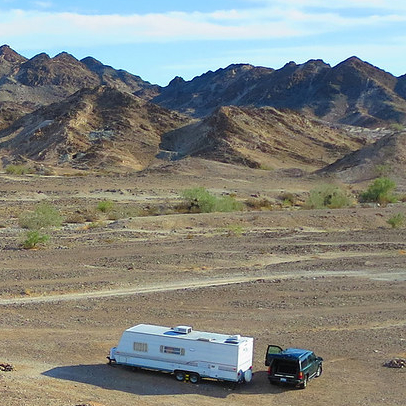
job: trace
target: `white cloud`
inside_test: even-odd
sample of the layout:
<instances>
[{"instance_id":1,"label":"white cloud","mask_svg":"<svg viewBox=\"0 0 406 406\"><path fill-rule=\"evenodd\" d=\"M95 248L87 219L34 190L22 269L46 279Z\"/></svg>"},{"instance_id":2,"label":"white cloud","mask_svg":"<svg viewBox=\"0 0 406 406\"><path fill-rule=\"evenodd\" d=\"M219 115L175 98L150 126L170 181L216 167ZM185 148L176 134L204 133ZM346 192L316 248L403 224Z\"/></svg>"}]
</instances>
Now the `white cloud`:
<instances>
[{"instance_id":1,"label":"white cloud","mask_svg":"<svg viewBox=\"0 0 406 406\"><path fill-rule=\"evenodd\" d=\"M332 9L347 8L351 9L360 8L364 8L368 9L375 8L390 10L397 10L402 11L406 10L406 3L402 0L337 0L333 1L323 0L245 0L247 3L260 4L264 6L271 6L280 5L285 8L298 8L317 7L327 9Z\"/></svg>"},{"instance_id":2,"label":"white cloud","mask_svg":"<svg viewBox=\"0 0 406 406\"><path fill-rule=\"evenodd\" d=\"M0 12L0 34L3 42L15 44L26 43L22 48L31 49L67 46L80 46L84 47L111 44L161 42L185 40L252 40L302 38L361 27L374 27L382 24L406 22L406 13L374 13L369 16L344 16L335 11L335 7L347 5L352 6L356 5L377 6L389 3L384 0L337 0L328 4L328 9L325 0L292 0L288 1L276 0L250 0L262 4L259 8L220 10L212 13L192 12L173 12L157 14L107 15L87 15L75 13L55 13L43 11L35 11L13 10ZM304 7L308 5L319 6L323 5L322 12ZM36 1L46 8L50 3L46 1ZM390 4L395 5L404 3L394 0Z\"/></svg>"},{"instance_id":3,"label":"white cloud","mask_svg":"<svg viewBox=\"0 0 406 406\"><path fill-rule=\"evenodd\" d=\"M72 13L57 13L17 10L2 12L0 18L0 35L9 41L14 37L28 36L32 38L39 36L48 36L48 42L60 42L62 37L67 42L86 44L121 42L140 42L203 39L201 40L229 39L266 39L320 34L345 27L375 25L381 23L406 21L406 15L374 15L370 17L344 17L332 12L325 13L308 12L295 8L270 7L261 9L220 11L212 13L188 13L174 12L165 14L131 15L84 15ZM294 3L301 3L301 0L294 0ZM365 0L355 0L361 3Z\"/></svg>"},{"instance_id":4,"label":"white cloud","mask_svg":"<svg viewBox=\"0 0 406 406\"><path fill-rule=\"evenodd\" d=\"M49 1L34 1L33 3L36 7L44 9L49 8L51 8L53 5L53 3Z\"/></svg>"}]
</instances>

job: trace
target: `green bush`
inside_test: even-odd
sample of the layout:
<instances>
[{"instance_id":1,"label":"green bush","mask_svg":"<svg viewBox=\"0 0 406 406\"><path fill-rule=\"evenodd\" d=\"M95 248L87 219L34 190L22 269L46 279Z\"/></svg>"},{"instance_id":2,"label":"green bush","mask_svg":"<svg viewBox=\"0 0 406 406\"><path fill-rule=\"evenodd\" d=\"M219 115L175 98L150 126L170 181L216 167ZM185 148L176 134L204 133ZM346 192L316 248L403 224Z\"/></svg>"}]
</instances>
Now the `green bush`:
<instances>
[{"instance_id":1,"label":"green bush","mask_svg":"<svg viewBox=\"0 0 406 406\"><path fill-rule=\"evenodd\" d=\"M194 212L208 213L213 212L229 212L234 211L241 210L242 206L240 202L236 201L234 197L230 196L226 196L219 198L213 195L204 188L200 187L189 189L182 191L182 196L185 200L189 211Z\"/></svg>"},{"instance_id":2,"label":"green bush","mask_svg":"<svg viewBox=\"0 0 406 406\"><path fill-rule=\"evenodd\" d=\"M24 165L10 164L5 168L5 170L7 174L22 175L33 172L31 168Z\"/></svg>"},{"instance_id":3,"label":"green bush","mask_svg":"<svg viewBox=\"0 0 406 406\"><path fill-rule=\"evenodd\" d=\"M361 194L360 199L361 202L374 202L382 204L385 204L398 201L396 197L393 193L396 187L396 183L392 180L386 177L381 177L376 179L368 188L366 191Z\"/></svg>"},{"instance_id":4,"label":"green bush","mask_svg":"<svg viewBox=\"0 0 406 406\"><path fill-rule=\"evenodd\" d=\"M397 228L401 227L404 223L405 221L405 217L403 213L397 213L390 217L387 221L388 224L392 226L392 228Z\"/></svg>"},{"instance_id":5,"label":"green bush","mask_svg":"<svg viewBox=\"0 0 406 406\"><path fill-rule=\"evenodd\" d=\"M35 248L38 244L43 244L47 242L50 238L49 236L45 234L41 234L38 230L31 230L26 233L26 238L23 240L22 245L24 249L31 249Z\"/></svg>"},{"instance_id":6,"label":"green bush","mask_svg":"<svg viewBox=\"0 0 406 406\"><path fill-rule=\"evenodd\" d=\"M99 202L97 206L97 210L101 211L103 213L108 213L113 210L114 206L114 202L113 202L109 200L104 200L100 202Z\"/></svg>"},{"instance_id":7,"label":"green bush","mask_svg":"<svg viewBox=\"0 0 406 406\"><path fill-rule=\"evenodd\" d=\"M305 203L304 207L312 209L331 208L331 209L345 207L349 206L351 204L351 200L348 196L345 190L340 187L336 185L329 184L325 184L317 187L311 190L308 198Z\"/></svg>"},{"instance_id":8,"label":"green bush","mask_svg":"<svg viewBox=\"0 0 406 406\"><path fill-rule=\"evenodd\" d=\"M237 201L234 197L230 196L223 196L225 197L217 198L216 203L214 209L214 211L221 212L227 212L238 211L242 209L242 203Z\"/></svg>"},{"instance_id":9,"label":"green bush","mask_svg":"<svg viewBox=\"0 0 406 406\"><path fill-rule=\"evenodd\" d=\"M399 123L392 123L390 126L390 128L394 131L403 131L405 127L404 126L403 124Z\"/></svg>"},{"instance_id":10,"label":"green bush","mask_svg":"<svg viewBox=\"0 0 406 406\"><path fill-rule=\"evenodd\" d=\"M47 228L52 227L59 227L63 221L63 217L59 213L57 209L48 203L42 202L36 206L34 211L23 212L19 218L19 223L20 227L25 228L31 230L38 230Z\"/></svg>"}]
</instances>

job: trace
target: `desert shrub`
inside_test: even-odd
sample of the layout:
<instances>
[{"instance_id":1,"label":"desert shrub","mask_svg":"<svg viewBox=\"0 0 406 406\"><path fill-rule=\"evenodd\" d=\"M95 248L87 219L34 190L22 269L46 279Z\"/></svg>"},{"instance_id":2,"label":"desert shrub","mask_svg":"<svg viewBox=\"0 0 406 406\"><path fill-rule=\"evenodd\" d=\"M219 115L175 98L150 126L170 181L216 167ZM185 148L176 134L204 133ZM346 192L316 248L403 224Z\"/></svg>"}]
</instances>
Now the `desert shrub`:
<instances>
[{"instance_id":1,"label":"desert shrub","mask_svg":"<svg viewBox=\"0 0 406 406\"><path fill-rule=\"evenodd\" d=\"M296 197L293 193L287 192L283 192L279 197L280 200L282 200L284 206L294 206L296 203Z\"/></svg>"},{"instance_id":2,"label":"desert shrub","mask_svg":"<svg viewBox=\"0 0 406 406\"><path fill-rule=\"evenodd\" d=\"M232 236L238 236L238 237L242 235L244 231L243 227L239 225L228 225L227 228L227 235Z\"/></svg>"},{"instance_id":3,"label":"desert shrub","mask_svg":"<svg viewBox=\"0 0 406 406\"><path fill-rule=\"evenodd\" d=\"M214 208L216 204L216 197L211 194L205 188L200 187L196 188L188 189L182 192L182 197L185 199L190 211L203 212L210 212L214 211Z\"/></svg>"},{"instance_id":4,"label":"desert shrub","mask_svg":"<svg viewBox=\"0 0 406 406\"><path fill-rule=\"evenodd\" d=\"M251 210L263 210L261 209L268 210L273 210L273 205L271 201L265 198L258 198L252 197L248 199L247 199L245 203L246 206Z\"/></svg>"},{"instance_id":5,"label":"desert shrub","mask_svg":"<svg viewBox=\"0 0 406 406\"><path fill-rule=\"evenodd\" d=\"M106 226L106 223L104 221L98 220L100 221L95 221L90 223L85 226L85 229L92 229L101 228Z\"/></svg>"},{"instance_id":6,"label":"desert shrub","mask_svg":"<svg viewBox=\"0 0 406 406\"><path fill-rule=\"evenodd\" d=\"M213 195L208 191L205 188L199 187L195 188L189 189L182 191L182 196L185 200L188 208L190 212L200 212L204 213L217 212L229 212L234 211L241 210L242 206L240 202L236 201L234 197L230 196L226 196L219 198Z\"/></svg>"},{"instance_id":7,"label":"desert shrub","mask_svg":"<svg viewBox=\"0 0 406 406\"><path fill-rule=\"evenodd\" d=\"M274 169L275 168L271 166L266 164L260 164L259 169L267 171L273 171Z\"/></svg>"},{"instance_id":8,"label":"desert shrub","mask_svg":"<svg viewBox=\"0 0 406 406\"><path fill-rule=\"evenodd\" d=\"M395 214L388 219L387 222L393 228L397 228L401 227L404 223L405 221L405 217L403 213L398 213L396 214Z\"/></svg>"},{"instance_id":9,"label":"desert shrub","mask_svg":"<svg viewBox=\"0 0 406 406\"><path fill-rule=\"evenodd\" d=\"M31 249L35 248L38 244L43 244L47 242L50 238L49 236L45 234L41 234L38 230L29 230L26 234L25 238L22 243L23 248L26 249Z\"/></svg>"},{"instance_id":10,"label":"desert shrub","mask_svg":"<svg viewBox=\"0 0 406 406\"><path fill-rule=\"evenodd\" d=\"M390 173L392 170L391 165L387 164L381 164L375 166L375 171L378 175L380 177L387 177Z\"/></svg>"},{"instance_id":11,"label":"desert shrub","mask_svg":"<svg viewBox=\"0 0 406 406\"><path fill-rule=\"evenodd\" d=\"M76 211L76 212L68 214L65 218L64 222L66 223L73 224L85 223L86 221L85 215L80 212L81 211Z\"/></svg>"},{"instance_id":12,"label":"desert shrub","mask_svg":"<svg viewBox=\"0 0 406 406\"><path fill-rule=\"evenodd\" d=\"M396 202L397 200L396 196L393 193L396 187L396 183L392 180L386 177L381 177L374 180L374 181L368 188L365 192L361 193L360 198L360 202L374 202L382 204L386 204L392 202Z\"/></svg>"},{"instance_id":13,"label":"desert shrub","mask_svg":"<svg viewBox=\"0 0 406 406\"><path fill-rule=\"evenodd\" d=\"M238 211L242 209L242 203L237 201L234 197L230 196L224 196L220 198L217 198L216 203L214 208L215 210L213 211L222 212L227 212Z\"/></svg>"},{"instance_id":14,"label":"desert shrub","mask_svg":"<svg viewBox=\"0 0 406 406\"><path fill-rule=\"evenodd\" d=\"M404 126L403 124L399 123L392 123L390 126L390 128L394 131L403 131L405 127Z\"/></svg>"},{"instance_id":15,"label":"desert shrub","mask_svg":"<svg viewBox=\"0 0 406 406\"><path fill-rule=\"evenodd\" d=\"M97 210L103 213L108 213L113 210L114 206L114 202L113 202L109 200L102 200L104 201L100 201L97 206Z\"/></svg>"},{"instance_id":16,"label":"desert shrub","mask_svg":"<svg viewBox=\"0 0 406 406\"><path fill-rule=\"evenodd\" d=\"M42 202L36 206L34 211L30 211L24 212L20 215L19 219L19 223L20 227L25 228L31 230L38 230L51 227L57 227L62 224L63 218L59 213L57 209L48 203Z\"/></svg>"},{"instance_id":17,"label":"desert shrub","mask_svg":"<svg viewBox=\"0 0 406 406\"><path fill-rule=\"evenodd\" d=\"M311 190L308 198L305 203L304 207L313 209L330 208L337 208L346 207L350 205L351 201L347 194L345 190L340 187L336 185L329 184L325 184L317 187Z\"/></svg>"},{"instance_id":18,"label":"desert shrub","mask_svg":"<svg viewBox=\"0 0 406 406\"><path fill-rule=\"evenodd\" d=\"M7 174L22 175L29 173L32 173L32 169L29 167L28 166L19 164L20 165L14 164L9 164L5 169L5 170Z\"/></svg>"}]
</instances>

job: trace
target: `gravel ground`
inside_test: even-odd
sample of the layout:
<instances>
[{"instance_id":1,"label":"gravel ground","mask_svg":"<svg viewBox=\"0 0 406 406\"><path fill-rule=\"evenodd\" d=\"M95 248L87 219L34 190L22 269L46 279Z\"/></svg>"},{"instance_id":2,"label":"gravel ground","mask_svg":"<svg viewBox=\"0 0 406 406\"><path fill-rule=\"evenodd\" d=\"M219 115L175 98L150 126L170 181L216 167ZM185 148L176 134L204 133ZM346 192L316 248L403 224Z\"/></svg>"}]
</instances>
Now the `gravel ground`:
<instances>
[{"instance_id":1,"label":"gravel ground","mask_svg":"<svg viewBox=\"0 0 406 406\"><path fill-rule=\"evenodd\" d=\"M108 177L11 178L0 174L0 288L1 328L0 364L11 364L14 370L0 372L1 405L19 406L118 405L283 405L304 404L345 406L405 405L405 368L388 368L383 365L393 359L406 358L406 229L391 229L386 221L393 213L405 212L404 204L387 207L370 207L320 211L291 209L223 214L172 215L105 220L95 228L83 223L64 225L61 229L52 231L52 240L46 247L29 251L18 248L22 231L18 226L18 215L44 197L67 212L83 204L91 206L101 199L108 198L119 204L145 204L176 199L179 186L203 185L214 190L234 191L245 198L257 193L274 199L283 189L304 194L316 180L288 178L282 180L272 174L250 170L237 174L235 168L222 165L206 168L207 178L200 175L204 162L198 161L198 168L190 167L182 179L176 171L114 178ZM176 382L172 375L107 366L106 357L110 347L116 345L124 329L140 322L165 325L188 324L200 330L253 336L255 340L254 378L252 383L234 388L227 383L205 380L197 385ZM323 375L303 391L268 384L263 360L268 343L309 348L325 359Z\"/></svg>"}]
</instances>

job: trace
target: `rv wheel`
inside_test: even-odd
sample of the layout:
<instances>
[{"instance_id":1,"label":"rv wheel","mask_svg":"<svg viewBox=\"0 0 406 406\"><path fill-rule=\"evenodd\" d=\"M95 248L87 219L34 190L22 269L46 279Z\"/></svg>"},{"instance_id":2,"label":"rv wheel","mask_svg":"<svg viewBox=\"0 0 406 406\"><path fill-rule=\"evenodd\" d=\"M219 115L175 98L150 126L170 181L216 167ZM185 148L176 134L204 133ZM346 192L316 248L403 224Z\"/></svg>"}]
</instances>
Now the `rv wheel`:
<instances>
[{"instance_id":1,"label":"rv wheel","mask_svg":"<svg viewBox=\"0 0 406 406\"><path fill-rule=\"evenodd\" d=\"M185 379L185 372L181 371L175 371L175 376L176 380L180 381L184 381Z\"/></svg>"},{"instance_id":2,"label":"rv wheel","mask_svg":"<svg viewBox=\"0 0 406 406\"><path fill-rule=\"evenodd\" d=\"M191 383L196 384L199 382L200 378L199 374L195 373L190 373L189 380Z\"/></svg>"}]
</instances>

